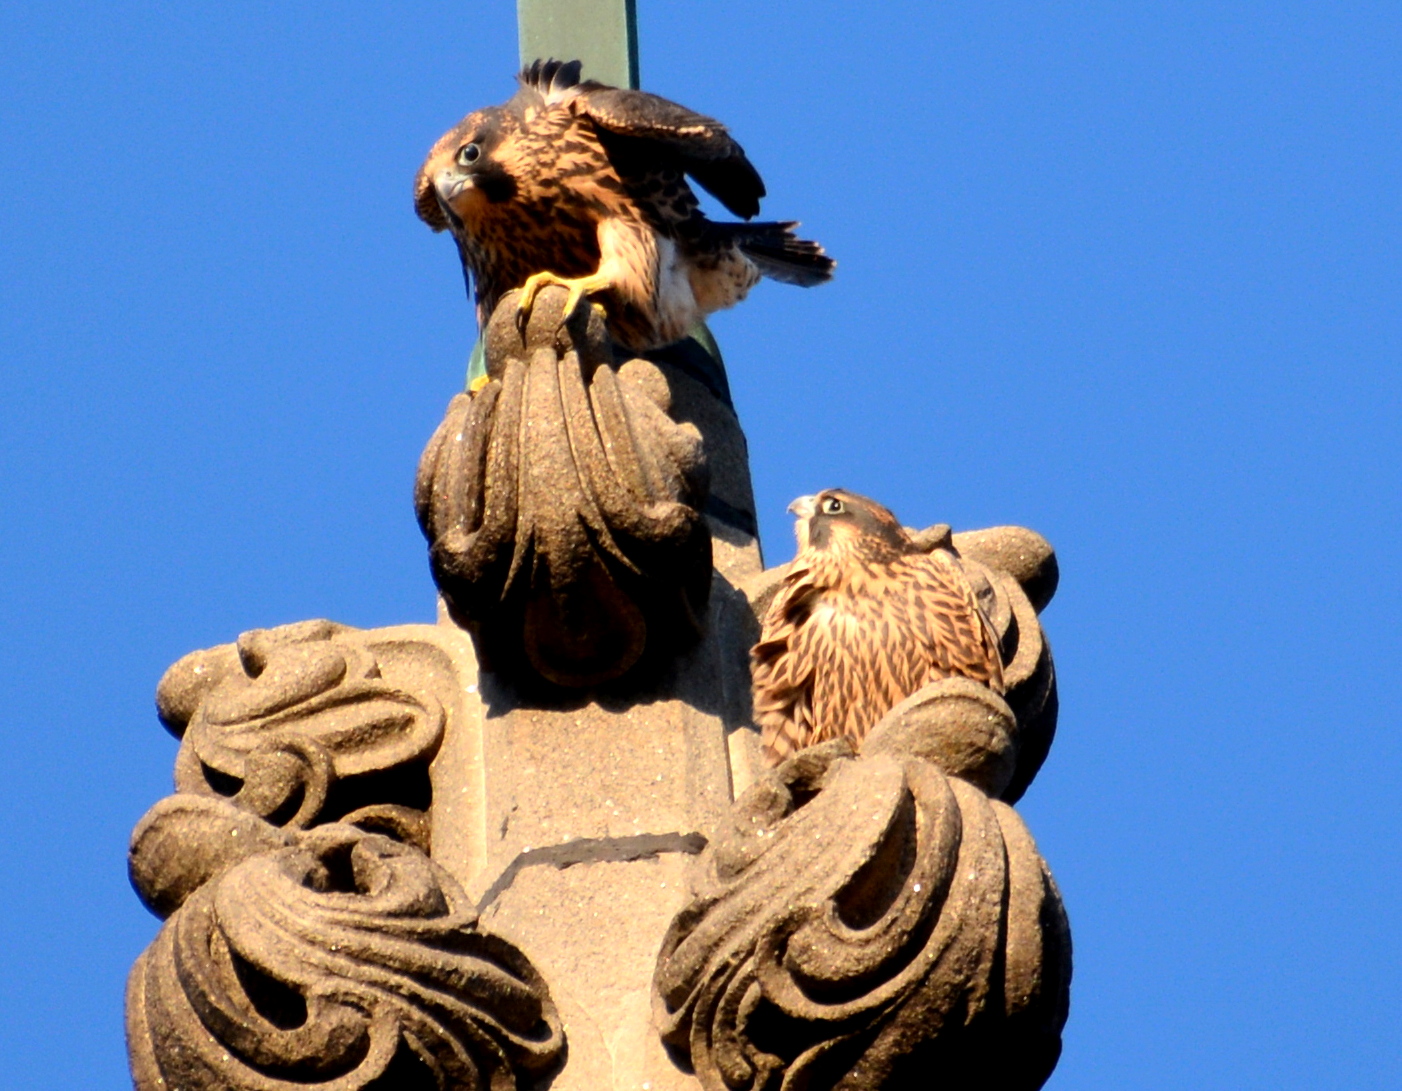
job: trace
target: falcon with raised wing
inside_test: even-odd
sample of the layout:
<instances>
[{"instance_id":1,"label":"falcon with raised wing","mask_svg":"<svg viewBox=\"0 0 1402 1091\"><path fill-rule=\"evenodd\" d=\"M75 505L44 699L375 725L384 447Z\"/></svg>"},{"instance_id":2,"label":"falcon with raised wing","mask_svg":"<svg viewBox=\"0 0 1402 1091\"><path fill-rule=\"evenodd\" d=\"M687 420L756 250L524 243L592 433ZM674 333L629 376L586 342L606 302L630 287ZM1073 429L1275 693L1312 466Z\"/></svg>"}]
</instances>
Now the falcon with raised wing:
<instances>
[{"instance_id":1,"label":"falcon with raised wing","mask_svg":"<svg viewBox=\"0 0 1402 1091\"><path fill-rule=\"evenodd\" d=\"M752 651L755 714L766 759L776 764L801 748L844 736L857 745L887 711L930 681L961 675L1003 693L1002 662L994 630L948 537L928 553L917 546L891 512L870 499L839 489L832 489L793 501L799 550L765 616L760 639Z\"/></svg>"},{"instance_id":2,"label":"falcon with raised wing","mask_svg":"<svg viewBox=\"0 0 1402 1091\"><path fill-rule=\"evenodd\" d=\"M834 264L819 245L793 236L794 222L716 223L702 214L688 176L738 217L755 217L766 190L758 173L722 124L657 96L580 79L581 62L536 61L521 73L519 92L506 104L472 113L434 144L415 181L415 206L420 217L436 231L450 230L457 242L464 270L474 287L480 326L507 292L519 287L522 320L542 286L559 284L569 289L567 316L587 297L603 303L612 337L628 350L640 351L680 340L697 321L742 299L762 276L808 287L830 279Z\"/></svg>"}]
</instances>

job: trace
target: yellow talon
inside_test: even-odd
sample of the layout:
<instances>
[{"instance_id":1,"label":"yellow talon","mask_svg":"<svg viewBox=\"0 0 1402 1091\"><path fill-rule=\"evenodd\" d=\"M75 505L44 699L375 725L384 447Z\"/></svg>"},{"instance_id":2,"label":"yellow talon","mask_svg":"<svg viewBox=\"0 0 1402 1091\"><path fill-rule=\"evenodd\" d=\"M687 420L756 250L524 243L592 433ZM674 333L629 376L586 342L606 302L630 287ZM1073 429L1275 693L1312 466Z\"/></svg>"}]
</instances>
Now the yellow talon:
<instances>
[{"instance_id":1,"label":"yellow talon","mask_svg":"<svg viewBox=\"0 0 1402 1091\"><path fill-rule=\"evenodd\" d=\"M588 278L583 278L570 283L568 293L561 317L562 324L567 321L577 308L586 295Z\"/></svg>"},{"instance_id":2,"label":"yellow talon","mask_svg":"<svg viewBox=\"0 0 1402 1091\"><path fill-rule=\"evenodd\" d=\"M528 277L522 286L517 305L516 324L523 337L533 308L536 296L543 287L562 283L562 279L549 272L539 272Z\"/></svg>"},{"instance_id":3,"label":"yellow talon","mask_svg":"<svg viewBox=\"0 0 1402 1091\"><path fill-rule=\"evenodd\" d=\"M518 310L528 315L533 307L535 299L541 289L547 286L556 285L566 285L570 283L566 278L562 278L553 273L546 271L542 271L528 277L522 286L520 299L518 301Z\"/></svg>"},{"instance_id":4,"label":"yellow talon","mask_svg":"<svg viewBox=\"0 0 1402 1091\"><path fill-rule=\"evenodd\" d=\"M537 296L541 289L548 286L567 287L568 293L561 319L562 325L572 315L586 296L611 287L610 280L597 274L578 278L564 278L550 272L539 272L528 277L522 286L517 305L516 323L523 336Z\"/></svg>"},{"instance_id":5,"label":"yellow talon","mask_svg":"<svg viewBox=\"0 0 1402 1091\"><path fill-rule=\"evenodd\" d=\"M489 375L483 374L473 379L469 385L469 392L475 394L485 387L491 378Z\"/></svg>"}]
</instances>

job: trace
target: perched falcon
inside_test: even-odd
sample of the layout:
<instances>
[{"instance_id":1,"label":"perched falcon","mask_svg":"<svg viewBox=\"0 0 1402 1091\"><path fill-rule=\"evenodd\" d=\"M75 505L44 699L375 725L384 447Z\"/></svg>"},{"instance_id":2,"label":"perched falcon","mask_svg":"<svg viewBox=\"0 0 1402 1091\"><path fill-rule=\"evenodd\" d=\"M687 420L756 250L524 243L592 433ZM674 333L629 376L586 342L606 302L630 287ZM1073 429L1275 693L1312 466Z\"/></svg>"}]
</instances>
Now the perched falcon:
<instances>
[{"instance_id":1,"label":"perched falcon","mask_svg":"<svg viewBox=\"0 0 1402 1091\"><path fill-rule=\"evenodd\" d=\"M947 544L926 552L917 547L890 511L869 499L837 488L793 501L799 550L765 617L760 639L752 651L755 713L767 759L775 763L804 747L845 735L856 745L887 711L928 682L962 675L1003 693L1002 662L993 628L980 606L956 552Z\"/></svg>"},{"instance_id":2,"label":"perched falcon","mask_svg":"<svg viewBox=\"0 0 1402 1091\"><path fill-rule=\"evenodd\" d=\"M419 216L436 231L450 230L457 242L465 273L474 281L479 325L484 325L502 295L522 287L521 311L526 316L539 289L552 283L569 288L567 315L586 297L597 297L604 306L613 338L635 352L677 341L703 316L739 302L762 276L808 287L829 280L835 265L819 245L793 236L794 223L716 223L705 218L687 181L689 175L733 213L747 219L756 215L765 190L760 176L722 124L657 96L580 80L581 62L536 61L521 73L519 91L506 104L472 113L434 144L416 179L415 204Z\"/></svg>"}]
</instances>

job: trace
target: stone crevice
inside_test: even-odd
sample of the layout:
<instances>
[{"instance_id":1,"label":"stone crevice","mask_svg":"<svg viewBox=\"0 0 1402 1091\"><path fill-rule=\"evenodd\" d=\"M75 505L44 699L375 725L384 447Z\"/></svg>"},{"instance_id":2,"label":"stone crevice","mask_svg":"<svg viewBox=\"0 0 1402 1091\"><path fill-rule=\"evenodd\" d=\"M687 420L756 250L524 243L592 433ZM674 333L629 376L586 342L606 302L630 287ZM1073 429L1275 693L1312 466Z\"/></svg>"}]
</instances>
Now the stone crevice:
<instances>
[{"instance_id":1,"label":"stone crevice","mask_svg":"<svg viewBox=\"0 0 1402 1091\"><path fill-rule=\"evenodd\" d=\"M697 832L684 833L643 834L626 837L580 838L558 845L523 850L507 866L489 888L477 905L477 913L484 914L515 881L520 872L527 867L548 866L561 870L580 864L614 862L630 862L648 859L671 853L694 856L701 854L708 845L707 837Z\"/></svg>"}]
</instances>

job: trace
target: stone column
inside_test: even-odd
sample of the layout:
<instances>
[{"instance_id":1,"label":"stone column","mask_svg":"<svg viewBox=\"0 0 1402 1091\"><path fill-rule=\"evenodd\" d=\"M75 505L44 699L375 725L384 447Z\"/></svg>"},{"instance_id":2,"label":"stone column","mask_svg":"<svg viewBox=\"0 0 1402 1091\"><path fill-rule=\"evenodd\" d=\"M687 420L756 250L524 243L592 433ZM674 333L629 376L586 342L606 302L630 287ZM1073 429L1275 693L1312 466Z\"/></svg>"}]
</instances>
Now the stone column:
<instances>
[{"instance_id":1,"label":"stone column","mask_svg":"<svg viewBox=\"0 0 1402 1091\"><path fill-rule=\"evenodd\" d=\"M539 703L481 677L471 682L461 729L448 735L433 765L433 854L476 900L483 926L520 946L549 983L568 1041L568 1061L551 1086L558 1091L698 1087L667 1055L651 1019L652 983L659 946L670 922L689 899L689 874L731 805L733 786L751 781L758 739L750 724L748 652L758 630L742 587L762 570L745 443L717 361L693 342L660 356L654 364L666 381L670 416L699 430L709 468L709 496L701 503L715 561L703 636L654 677L602 697L583 694ZM455 627L445 607L441 624Z\"/></svg>"}]
</instances>

